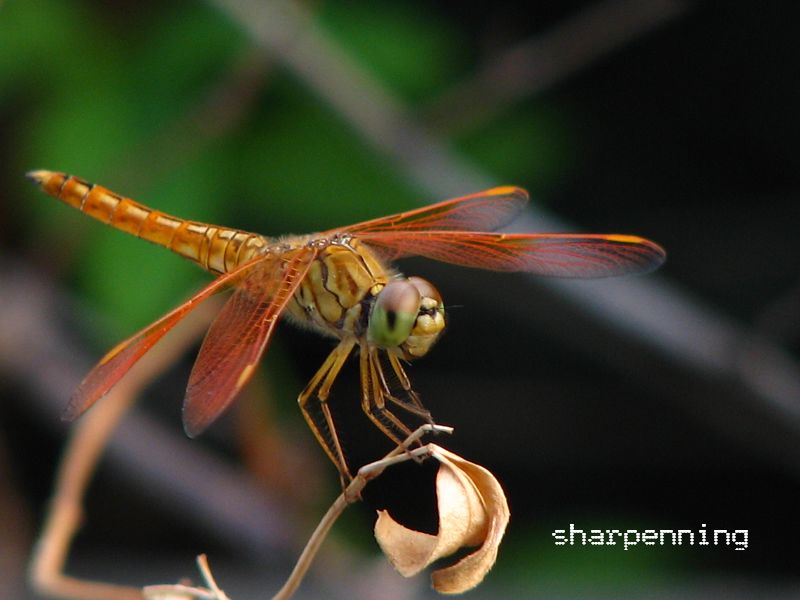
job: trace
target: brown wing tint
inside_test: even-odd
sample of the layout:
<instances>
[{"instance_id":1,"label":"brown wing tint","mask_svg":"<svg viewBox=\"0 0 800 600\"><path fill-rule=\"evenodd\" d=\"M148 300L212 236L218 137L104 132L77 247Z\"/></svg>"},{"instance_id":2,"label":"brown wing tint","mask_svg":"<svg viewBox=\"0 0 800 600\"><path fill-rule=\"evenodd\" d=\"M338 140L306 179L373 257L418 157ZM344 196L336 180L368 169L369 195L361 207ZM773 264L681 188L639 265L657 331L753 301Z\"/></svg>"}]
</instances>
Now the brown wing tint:
<instances>
[{"instance_id":1,"label":"brown wing tint","mask_svg":"<svg viewBox=\"0 0 800 600\"><path fill-rule=\"evenodd\" d=\"M391 260L405 256L417 255L456 265L502 271L524 271L540 275L584 278L612 276L630 273L643 273L654 269L664 262L666 254L658 244L640 237L625 235L581 234L502 234L478 232L431 231L398 231L358 234L361 240L380 249L382 254Z\"/></svg>"},{"instance_id":2,"label":"brown wing tint","mask_svg":"<svg viewBox=\"0 0 800 600\"><path fill-rule=\"evenodd\" d=\"M74 392L62 416L63 420L72 420L78 417L109 391L140 358L163 336L201 302L216 292L229 285L248 271L258 265L258 260L242 266L227 274L220 276L184 303L130 338L122 342L105 355L101 360L90 372Z\"/></svg>"},{"instance_id":3,"label":"brown wing tint","mask_svg":"<svg viewBox=\"0 0 800 600\"><path fill-rule=\"evenodd\" d=\"M343 231L356 234L403 230L408 231L435 230L460 231L478 230L492 231L504 226L513 220L528 202L528 193L520 188L509 186L495 188L479 193L444 201L417 209L389 216L379 218L327 232Z\"/></svg>"},{"instance_id":4,"label":"brown wing tint","mask_svg":"<svg viewBox=\"0 0 800 600\"><path fill-rule=\"evenodd\" d=\"M317 254L317 249L305 247L278 257L270 256L245 278L225 305L207 333L190 376L183 408L183 420L186 433L192 437L202 432L228 407L238 393L249 380L268 343L277 320Z\"/></svg>"}]
</instances>

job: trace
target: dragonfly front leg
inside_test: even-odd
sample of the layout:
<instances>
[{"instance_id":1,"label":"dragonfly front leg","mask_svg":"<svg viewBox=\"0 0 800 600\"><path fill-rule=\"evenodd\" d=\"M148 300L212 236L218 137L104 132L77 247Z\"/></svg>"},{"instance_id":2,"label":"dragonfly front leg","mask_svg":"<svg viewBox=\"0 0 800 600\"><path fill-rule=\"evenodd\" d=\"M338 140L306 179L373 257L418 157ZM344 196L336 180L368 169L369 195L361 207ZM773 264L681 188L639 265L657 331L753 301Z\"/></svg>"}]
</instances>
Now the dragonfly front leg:
<instances>
[{"instance_id":1,"label":"dragonfly front leg","mask_svg":"<svg viewBox=\"0 0 800 600\"><path fill-rule=\"evenodd\" d=\"M298 403L302 413L309 427L324 450L339 471L344 486L352 480L352 476L347 465L327 401L331 387L355 344L355 338L345 338L339 344L329 355L303 391L298 397ZM308 402L315 393L322 416L313 414L309 409Z\"/></svg>"},{"instance_id":2,"label":"dragonfly front leg","mask_svg":"<svg viewBox=\"0 0 800 600\"><path fill-rule=\"evenodd\" d=\"M392 398L384 377L377 349L367 347L362 345L360 355L360 370L362 401L362 410L383 433L398 445L411 434L411 430L386 407L386 398Z\"/></svg>"},{"instance_id":3,"label":"dragonfly front leg","mask_svg":"<svg viewBox=\"0 0 800 600\"><path fill-rule=\"evenodd\" d=\"M413 390L410 380L404 370L398 356L390 352L387 353L390 364L402 387L410 401L404 401L392 395L388 396L390 400L407 411L420 417L430 424L434 424L431 414L423 405L417 393Z\"/></svg>"}]
</instances>

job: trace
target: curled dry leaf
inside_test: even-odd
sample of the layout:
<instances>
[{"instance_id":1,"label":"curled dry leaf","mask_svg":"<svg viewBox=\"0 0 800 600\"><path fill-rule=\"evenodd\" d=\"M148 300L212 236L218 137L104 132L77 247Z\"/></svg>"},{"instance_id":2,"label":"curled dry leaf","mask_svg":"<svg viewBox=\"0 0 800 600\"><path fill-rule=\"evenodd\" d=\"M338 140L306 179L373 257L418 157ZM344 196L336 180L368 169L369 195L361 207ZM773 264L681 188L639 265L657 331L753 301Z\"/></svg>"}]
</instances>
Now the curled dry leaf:
<instances>
[{"instance_id":1,"label":"curled dry leaf","mask_svg":"<svg viewBox=\"0 0 800 600\"><path fill-rule=\"evenodd\" d=\"M431 455L440 462L436 485L440 529L436 535L411 530L394 521L386 511L380 511L375 527L376 539L389 560L404 577L413 576L438 559L451 554L462 547L479 546L476 550L449 567L432 572L433 587L440 593L453 594L465 592L479 584L493 565L510 515L505 496L499 483L488 470L434 444L430 444Z\"/></svg>"}]
</instances>

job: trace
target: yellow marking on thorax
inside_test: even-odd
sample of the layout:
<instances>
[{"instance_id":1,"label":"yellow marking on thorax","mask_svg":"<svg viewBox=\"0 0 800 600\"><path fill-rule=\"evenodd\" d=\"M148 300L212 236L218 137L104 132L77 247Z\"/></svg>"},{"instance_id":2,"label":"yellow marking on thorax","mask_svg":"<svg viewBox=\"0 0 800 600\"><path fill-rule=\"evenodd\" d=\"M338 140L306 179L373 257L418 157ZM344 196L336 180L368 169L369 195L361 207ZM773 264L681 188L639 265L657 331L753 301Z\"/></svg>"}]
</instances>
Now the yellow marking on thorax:
<instances>
[{"instance_id":1,"label":"yellow marking on thorax","mask_svg":"<svg viewBox=\"0 0 800 600\"><path fill-rule=\"evenodd\" d=\"M389 280L393 274L368 248L356 240L350 240L348 244L334 243L322 250L310 267L307 275L295 293L289 306L289 314L298 321L311 325L318 329L340 337L354 332L362 313L361 302L370 294L377 293Z\"/></svg>"},{"instance_id":2,"label":"yellow marking on thorax","mask_svg":"<svg viewBox=\"0 0 800 600\"><path fill-rule=\"evenodd\" d=\"M324 258L320 257L311 266L307 278L309 286L309 291L315 305L316 312L326 321L332 324L337 322L341 318L345 308L339 301L336 295L327 289L327 283L329 279L323 272L323 264Z\"/></svg>"}]
</instances>

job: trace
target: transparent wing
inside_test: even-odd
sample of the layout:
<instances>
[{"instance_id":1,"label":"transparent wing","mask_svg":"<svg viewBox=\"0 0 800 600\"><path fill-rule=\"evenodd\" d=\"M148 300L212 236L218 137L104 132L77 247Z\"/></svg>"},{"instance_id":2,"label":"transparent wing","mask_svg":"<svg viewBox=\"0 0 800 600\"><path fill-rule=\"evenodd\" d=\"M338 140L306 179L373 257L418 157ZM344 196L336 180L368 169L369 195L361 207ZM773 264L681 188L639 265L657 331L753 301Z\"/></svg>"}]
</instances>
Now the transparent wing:
<instances>
[{"instance_id":1,"label":"transparent wing","mask_svg":"<svg viewBox=\"0 0 800 600\"><path fill-rule=\"evenodd\" d=\"M189 436L196 436L211 424L231 403L242 388L250 379L267 345L279 317L317 254L317 249L305 247L264 261L241 282L232 296L226 303L207 333L190 376L183 407L184 428Z\"/></svg>"},{"instance_id":2,"label":"transparent wing","mask_svg":"<svg viewBox=\"0 0 800 600\"><path fill-rule=\"evenodd\" d=\"M78 417L109 391L150 348L192 310L214 293L233 283L251 269L256 267L261 260L255 260L219 277L188 300L152 324L116 346L104 356L101 360L89 373L74 392L62 416L63 420L72 420Z\"/></svg>"},{"instance_id":3,"label":"transparent wing","mask_svg":"<svg viewBox=\"0 0 800 600\"><path fill-rule=\"evenodd\" d=\"M493 231L511 222L528 202L528 193L519 187L505 186L491 189L475 194L444 201L417 209L360 223L326 232L326 234L342 231L355 234L402 230L407 231L438 230L447 231L465 231L474 230Z\"/></svg>"},{"instance_id":4,"label":"transparent wing","mask_svg":"<svg viewBox=\"0 0 800 600\"><path fill-rule=\"evenodd\" d=\"M636 236L609 234L503 234L479 232L435 231L397 231L367 232L358 234L359 239L379 249L381 255L391 260L406 256L417 255L456 265L501 271L521 271L550 276L584 278L615 276L623 274L647 272L656 268L665 261L666 253L657 243Z\"/></svg>"}]
</instances>

